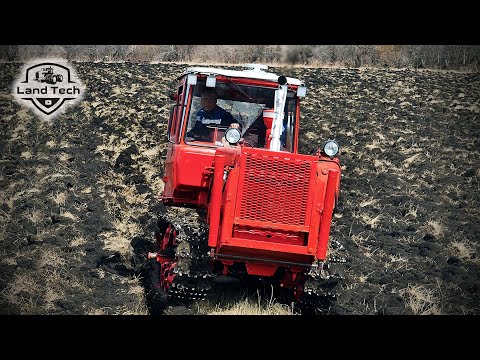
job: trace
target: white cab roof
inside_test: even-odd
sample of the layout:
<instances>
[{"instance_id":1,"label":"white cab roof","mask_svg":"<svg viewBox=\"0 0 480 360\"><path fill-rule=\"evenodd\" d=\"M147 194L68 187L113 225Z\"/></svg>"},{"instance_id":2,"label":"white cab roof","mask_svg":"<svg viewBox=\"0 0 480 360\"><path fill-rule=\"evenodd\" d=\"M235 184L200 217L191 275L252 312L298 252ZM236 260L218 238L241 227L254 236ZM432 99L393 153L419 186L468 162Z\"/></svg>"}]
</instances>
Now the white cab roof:
<instances>
[{"instance_id":1,"label":"white cab roof","mask_svg":"<svg viewBox=\"0 0 480 360\"><path fill-rule=\"evenodd\" d=\"M248 69L244 70L229 70L220 68L206 67L189 67L183 72L182 76L186 74L193 73L219 75L230 77L250 78L263 80L277 82L279 75L272 73L264 71L268 69L267 65L253 64L247 64L242 65ZM299 79L287 77L287 83L293 85L301 85L303 84Z\"/></svg>"}]
</instances>

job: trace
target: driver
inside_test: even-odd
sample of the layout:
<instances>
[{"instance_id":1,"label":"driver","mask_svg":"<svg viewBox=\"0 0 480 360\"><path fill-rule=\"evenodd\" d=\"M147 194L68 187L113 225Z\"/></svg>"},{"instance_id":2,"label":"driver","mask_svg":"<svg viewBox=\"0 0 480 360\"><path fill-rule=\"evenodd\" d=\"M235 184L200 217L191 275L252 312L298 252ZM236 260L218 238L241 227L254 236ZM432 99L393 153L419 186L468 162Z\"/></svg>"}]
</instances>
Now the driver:
<instances>
[{"instance_id":1,"label":"driver","mask_svg":"<svg viewBox=\"0 0 480 360\"><path fill-rule=\"evenodd\" d=\"M201 109L197 111L196 122L193 128L187 132L187 137L194 137L199 140L210 141L210 129L207 128L208 125L225 126L225 127L240 128L239 122L227 111L217 105L218 96L214 88L206 88L201 95Z\"/></svg>"}]
</instances>

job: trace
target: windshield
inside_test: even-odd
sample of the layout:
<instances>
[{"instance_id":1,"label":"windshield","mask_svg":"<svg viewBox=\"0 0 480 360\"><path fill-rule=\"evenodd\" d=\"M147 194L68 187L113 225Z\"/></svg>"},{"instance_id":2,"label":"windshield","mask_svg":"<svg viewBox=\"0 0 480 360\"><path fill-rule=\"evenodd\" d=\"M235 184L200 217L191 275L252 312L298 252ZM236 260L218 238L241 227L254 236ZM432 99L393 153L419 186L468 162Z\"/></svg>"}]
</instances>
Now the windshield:
<instances>
[{"instance_id":1,"label":"windshield","mask_svg":"<svg viewBox=\"0 0 480 360\"><path fill-rule=\"evenodd\" d=\"M276 88L271 88L249 85L242 85L231 82L217 82L215 88L206 87L204 80L198 79L197 84L193 86L193 95L188 120L185 138L186 143L207 146L229 146L224 137L226 130L234 123L238 123L242 138L240 142L244 146L259 148L269 148L270 143L271 121L270 115L273 111ZM293 91L289 90L287 95L281 139L281 150L292 152L294 135L296 97Z\"/></svg>"}]
</instances>

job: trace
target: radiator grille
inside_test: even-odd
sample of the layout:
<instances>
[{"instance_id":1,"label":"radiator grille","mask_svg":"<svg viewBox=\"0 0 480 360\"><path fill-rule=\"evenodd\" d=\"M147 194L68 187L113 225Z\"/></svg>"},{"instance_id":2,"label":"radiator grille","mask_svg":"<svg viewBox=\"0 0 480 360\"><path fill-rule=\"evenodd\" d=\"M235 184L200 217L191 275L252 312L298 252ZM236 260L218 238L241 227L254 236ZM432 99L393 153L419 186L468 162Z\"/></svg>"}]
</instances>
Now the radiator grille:
<instances>
[{"instance_id":1,"label":"radiator grille","mask_svg":"<svg viewBox=\"0 0 480 360\"><path fill-rule=\"evenodd\" d=\"M247 153L246 164L243 181L244 182L239 215L240 219L261 221L304 226L310 181L311 162L298 159Z\"/></svg>"}]
</instances>

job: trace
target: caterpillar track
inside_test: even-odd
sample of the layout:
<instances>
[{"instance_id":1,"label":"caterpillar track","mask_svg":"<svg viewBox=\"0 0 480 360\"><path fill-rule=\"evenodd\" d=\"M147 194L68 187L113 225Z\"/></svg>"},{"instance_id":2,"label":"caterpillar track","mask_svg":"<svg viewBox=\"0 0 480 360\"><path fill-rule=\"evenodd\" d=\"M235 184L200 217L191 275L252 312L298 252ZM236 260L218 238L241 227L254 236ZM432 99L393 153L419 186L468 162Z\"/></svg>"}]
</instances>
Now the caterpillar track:
<instances>
[{"instance_id":1,"label":"caterpillar track","mask_svg":"<svg viewBox=\"0 0 480 360\"><path fill-rule=\"evenodd\" d=\"M155 232L156 244L156 254L162 260L158 262L156 256L149 259L150 285L148 293L153 301L160 305L163 310L168 304L178 304L187 305L193 301L205 300L213 294L213 280L217 275L212 273L209 261L208 234L208 225L199 218L193 210L182 217L170 214L159 214L157 224L159 229ZM338 296L337 290L344 277L337 272L338 265L345 263L345 259L340 257L332 257L319 269L305 273L300 290L300 296L294 299L292 289L284 289L292 300L301 306L323 309L329 307L332 301L336 300ZM330 244L337 252L343 250L343 246L335 241ZM278 287L278 280L272 279Z\"/></svg>"},{"instance_id":2,"label":"caterpillar track","mask_svg":"<svg viewBox=\"0 0 480 360\"><path fill-rule=\"evenodd\" d=\"M331 303L336 300L340 295L338 291L341 287L342 283L345 279L342 273L346 262L345 258L337 256L330 256L323 264L322 269L310 270L307 274L303 289L299 299L299 303L312 307L324 308L328 308ZM337 241L331 241L330 246L337 251L344 251L344 247Z\"/></svg>"},{"instance_id":3,"label":"caterpillar track","mask_svg":"<svg viewBox=\"0 0 480 360\"><path fill-rule=\"evenodd\" d=\"M186 303L196 300L205 300L212 288L212 276L208 264L208 251L206 239L207 229L205 224L195 221L189 216L182 219L175 218L167 214L160 214L157 222L158 228L155 232L156 244L156 252L149 255L151 278L150 295L165 303Z\"/></svg>"}]
</instances>

